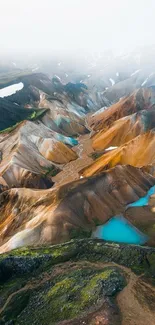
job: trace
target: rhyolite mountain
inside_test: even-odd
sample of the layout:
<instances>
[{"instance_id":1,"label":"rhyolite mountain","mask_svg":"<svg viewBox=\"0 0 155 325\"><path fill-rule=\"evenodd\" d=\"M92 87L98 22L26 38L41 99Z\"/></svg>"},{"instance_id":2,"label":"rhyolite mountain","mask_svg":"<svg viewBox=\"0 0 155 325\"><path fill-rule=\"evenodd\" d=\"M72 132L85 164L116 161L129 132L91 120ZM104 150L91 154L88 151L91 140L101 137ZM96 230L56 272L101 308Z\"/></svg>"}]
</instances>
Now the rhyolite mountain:
<instances>
[{"instance_id":1,"label":"rhyolite mountain","mask_svg":"<svg viewBox=\"0 0 155 325\"><path fill-rule=\"evenodd\" d=\"M155 120L155 78L154 49L150 50L138 49L131 54L114 56L109 53L99 53L95 56L75 57L73 61L60 57L50 60L33 62L29 59L27 64L15 59L0 65L0 235L0 324L33 324L50 325L59 324L147 325L154 325L155 315L154 281L155 267Z\"/></svg>"}]
</instances>

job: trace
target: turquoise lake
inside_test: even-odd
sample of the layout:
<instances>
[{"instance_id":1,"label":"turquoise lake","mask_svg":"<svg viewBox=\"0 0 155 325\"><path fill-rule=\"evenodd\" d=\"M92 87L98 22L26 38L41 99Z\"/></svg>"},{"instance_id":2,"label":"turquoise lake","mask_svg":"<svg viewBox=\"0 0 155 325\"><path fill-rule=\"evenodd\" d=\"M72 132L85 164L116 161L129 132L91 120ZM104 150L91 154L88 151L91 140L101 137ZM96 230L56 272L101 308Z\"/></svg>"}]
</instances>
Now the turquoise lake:
<instances>
[{"instance_id":1,"label":"turquoise lake","mask_svg":"<svg viewBox=\"0 0 155 325\"><path fill-rule=\"evenodd\" d=\"M130 204L128 204L126 208L133 207L139 207L148 205L148 202L151 195L155 194L155 186L154 186L150 188L146 195L135 202L134 202Z\"/></svg>"},{"instance_id":2,"label":"turquoise lake","mask_svg":"<svg viewBox=\"0 0 155 325\"><path fill-rule=\"evenodd\" d=\"M147 242L148 238L148 236L147 236L141 232L135 227L131 224L122 216L116 216L112 218L105 224L97 227L93 234L93 237L105 240L106 241L111 241L119 243L137 244L141 245Z\"/></svg>"}]
</instances>

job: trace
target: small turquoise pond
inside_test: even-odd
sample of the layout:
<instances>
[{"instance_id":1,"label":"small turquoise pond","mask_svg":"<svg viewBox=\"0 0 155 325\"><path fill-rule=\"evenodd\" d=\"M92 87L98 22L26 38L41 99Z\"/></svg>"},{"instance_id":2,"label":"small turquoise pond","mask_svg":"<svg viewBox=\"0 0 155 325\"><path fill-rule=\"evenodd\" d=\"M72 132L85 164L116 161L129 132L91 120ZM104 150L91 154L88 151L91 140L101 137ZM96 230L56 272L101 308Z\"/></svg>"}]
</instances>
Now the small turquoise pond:
<instances>
[{"instance_id":1,"label":"small turquoise pond","mask_svg":"<svg viewBox=\"0 0 155 325\"><path fill-rule=\"evenodd\" d=\"M61 134L57 133L58 134L55 134L56 141L57 140L64 143L65 144L69 144L70 146L74 146L78 145L78 141L74 138L70 137L67 137Z\"/></svg>"},{"instance_id":2,"label":"small turquoise pond","mask_svg":"<svg viewBox=\"0 0 155 325\"><path fill-rule=\"evenodd\" d=\"M146 195L146 196L143 197L138 200L137 201L130 204L128 204L126 208L133 207L140 207L148 205L148 202L151 195L155 194L155 186L154 186L150 188Z\"/></svg>"},{"instance_id":3,"label":"small turquoise pond","mask_svg":"<svg viewBox=\"0 0 155 325\"><path fill-rule=\"evenodd\" d=\"M141 245L147 242L148 238L148 236L147 236L141 232L135 227L131 224L122 216L116 216L112 218L105 224L97 227L93 234L93 237L101 239L108 241L111 241L119 243L137 244Z\"/></svg>"}]
</instances>

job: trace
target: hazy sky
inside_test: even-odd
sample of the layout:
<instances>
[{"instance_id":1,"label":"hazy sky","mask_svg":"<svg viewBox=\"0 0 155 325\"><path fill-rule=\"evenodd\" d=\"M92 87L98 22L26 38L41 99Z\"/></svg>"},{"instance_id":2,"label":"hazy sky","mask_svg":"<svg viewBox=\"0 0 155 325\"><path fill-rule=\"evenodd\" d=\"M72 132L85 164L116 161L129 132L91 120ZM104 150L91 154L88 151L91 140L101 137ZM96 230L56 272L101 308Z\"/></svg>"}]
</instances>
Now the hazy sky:
<instances>
[{"instance_id":1,"label":"hazy sky","mask_svg":"<svg viewBox=\"0 0 155 325\"><path fill-rule=\"evenodd\" d=\"M154 16L155 12L155 0L0 0L0 49L5 51L20 50L42 51L53 50L104 49L114 48L123 50L137 45L154 44L155 22Z\"/></svg>"}]
</instances>

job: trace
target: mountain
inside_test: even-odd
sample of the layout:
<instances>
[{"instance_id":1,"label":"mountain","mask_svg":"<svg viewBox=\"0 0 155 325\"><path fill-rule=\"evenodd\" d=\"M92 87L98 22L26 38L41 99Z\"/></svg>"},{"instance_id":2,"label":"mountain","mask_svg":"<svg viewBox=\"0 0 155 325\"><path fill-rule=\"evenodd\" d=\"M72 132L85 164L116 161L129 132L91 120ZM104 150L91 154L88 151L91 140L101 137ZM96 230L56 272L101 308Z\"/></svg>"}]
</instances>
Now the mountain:
<instances>
[{"instance_id":1,"label":"mountain","mask_svg":"<svg viewBox=\"0 0 155 325\"><path fill-rule=\"evenodd\" d=\"M77 158L76 153L70 148L62 142L56 140L57 134L54 133L47 128L40 122L25 121L18 125L14 130L0 134L0 143L1 161L1 165L0 170L1 176L9 187L15 186L19 187L21 184L26 185L28 179L29 188L31 183L30 179L32 178L32 188L33 186L33 178L36 179L36 178L40 179L40 177L44 178L44 182L46 182L46 175L51 176L56 174L62 167L66 163ZM50 182L52 183L52 179Z\"/></svg>"},{"instance_id":2,"label":"mountain","mask_svg":"<svg viewBox=\"0 0 155 325\"><path fill-rule=\"evenodd\" d=\"M141 134L145 133L155 127L155 109L150 109L152 110L145 110L139 111L136 113L129 115L119 119L112 123L112 125L106 130L102 130L93 134L92 138L92 147L96 150L100 151L112 147L118 147L133 139Z\"/></svg>"},{"instance_id":3,"label":"mountain","mask_svg":"<svg viewBox=\"0 0 155 325\"><path fill-rule=\"evenodd\" d=\"M105 129L110 127L114 121L116 121L121 118L143 110L143 109L150 110L153 106L155 102L155 97L154 99L155 93L154 88L140 88L130 95L130 96L123 98L115 104L111 106L106 110L102 112L96 113L88 118L88 123L89 127L95 131L102 130L100 129L105 130Z\"/></svg>"},{"instance_id":4,"label":"mountain","mask_svg":"<svg viewBox=\"0 0 155 325\"><path fill-rule=\"evenodd\" d=\"M154 147L155 135L155 131L153 128L152 130L138 136L119 147L113 150L102 155L97 160L80 172L80 176L85 177L87 177L98 173L106 169L113 167L118 164L122 165L127 164L137 167L141 167L155 164ZM145 148L145 150L142 149Z\"/></svg>"},{"instance_id":5,"label":"mountain","mask_svg":"<svg viewBox=\"0 0 155 325\"><path fill-rule=\"evenodd\" d=\"M93 178L83 179L44 191L42 190L38 191L24 188L16 189L12 189L1 194L0 199L1 204L0 209L3 220L1 220L0 235L0 253L22 246L44 244L50 243L55 244L74 238L89 237L97 225L103 224L113 216L124 212L128 204L137 200L146 195L149 188L155 185L155 178L137 168L129 166L116 166L116 167L94 177Z\"/></svg>"},{"instance_id":6,"label":"mountain","mask_svg":"<svg viewBox=\"0 0 155 325\"><path fill-rule=\"evenodd\" d=\"M154 324L155 316L154 312L155 230L155 96L155 66L154 62L155 46L147 50L140 48L131 53L114 55L110 52L84 53L77 53L71 58L64 55L48 56L44 59L33 57L23 59L15 56L2 60L0 64L0 214L0 289L1 293L0 306L0 324L29 324L56 325L72 324L137 325Z\"/></svg>"},{"instance_id":7,"label":"mountain","mask_svg":"<svg viewBox=\"0 0 155 325\"><path fill-rule=\"evenodd\" d=\"M15 322L19 324L40 323L44 325L49 324L90 324L94 323L122 325L129 324L142 325L148 323L154 325L154 269L155 249L138 246L132 246L106 243L102 241L89 239L90 240L79 240L59 245L37 248L15 250L0 257L0 280L3 284L1 287L1 298L0 302L1 312L1 324Z\"/></svg>"}]
</instances>

